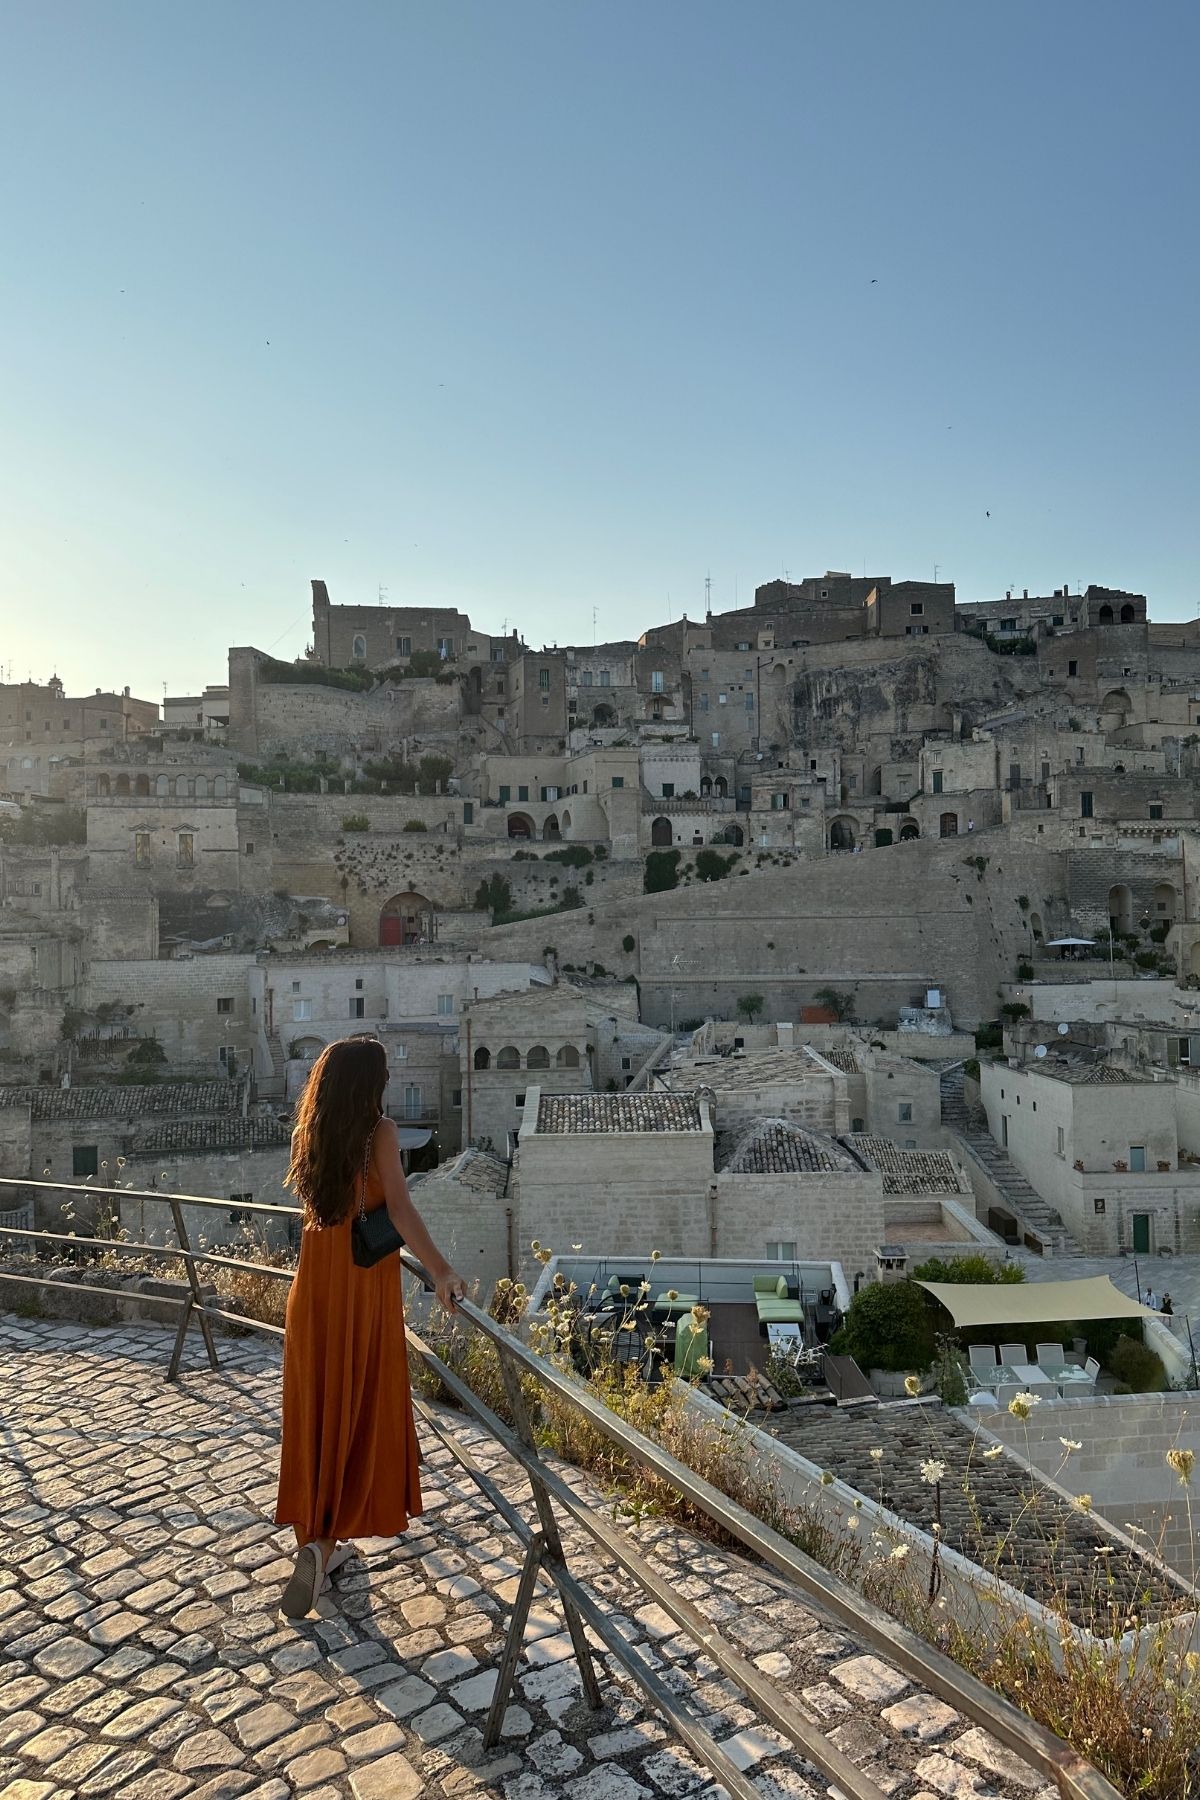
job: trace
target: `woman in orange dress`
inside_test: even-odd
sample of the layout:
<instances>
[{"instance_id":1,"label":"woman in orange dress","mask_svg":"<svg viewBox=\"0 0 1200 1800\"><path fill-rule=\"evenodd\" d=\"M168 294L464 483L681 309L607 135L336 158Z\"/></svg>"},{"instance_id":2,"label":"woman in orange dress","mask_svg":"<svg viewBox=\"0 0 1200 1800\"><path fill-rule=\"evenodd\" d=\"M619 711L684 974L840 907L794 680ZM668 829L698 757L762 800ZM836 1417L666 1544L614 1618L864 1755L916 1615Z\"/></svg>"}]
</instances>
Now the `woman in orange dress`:
<instances>
[{"instance_id":1,"label":"woman in orange dress","mask_svg":"<svg viewBox=\"0 0 1200 1800\"><path fill-rule=\"evenodd\" d=\"M286 1616L302 1617L311 1611L332 1567L346 1558L353 1537L399 1536L422 1507L406 1348L399 1256L393 1252L367 1268L353 1261L351 1233L361 1205L368 1212L385 1206L393 1225L432 1277L438 1300L451 1312L464 1291L463 1280L435 1247L408 1194L397 1129L382 1113L388 1070L385 1048L375 1039L353 1038L329 1044L314 1064L298 1107L287 1180L304 1209L300 1259L287 1304L283 1374L283 1429L276 1523L293 1525L298 1545L297 1564L280 1603Z\"/></svg>"}]
</instances>

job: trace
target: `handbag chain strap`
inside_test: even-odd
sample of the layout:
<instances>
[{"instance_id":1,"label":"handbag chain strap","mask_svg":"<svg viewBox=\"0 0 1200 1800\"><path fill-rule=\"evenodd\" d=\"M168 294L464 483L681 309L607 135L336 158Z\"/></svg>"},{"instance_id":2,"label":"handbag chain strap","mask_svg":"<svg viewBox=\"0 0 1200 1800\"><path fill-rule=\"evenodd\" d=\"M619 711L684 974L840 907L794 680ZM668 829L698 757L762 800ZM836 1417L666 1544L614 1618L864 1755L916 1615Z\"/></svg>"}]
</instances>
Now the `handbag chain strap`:
<instances>
[{"instance_id":1,"label":"handbag chain strap","mask_svg":"<svg viewBox=\"0 0 1200 1800\"><path fill-rule=\"evenodd\" d=\"M366 1141L360 1188L359 1219L365 1221L366 1213L365 1201L368 1175L372 1152L374 1136L380 1122L378 1118L373 1125Z\"/></svg>"}]
</instances>

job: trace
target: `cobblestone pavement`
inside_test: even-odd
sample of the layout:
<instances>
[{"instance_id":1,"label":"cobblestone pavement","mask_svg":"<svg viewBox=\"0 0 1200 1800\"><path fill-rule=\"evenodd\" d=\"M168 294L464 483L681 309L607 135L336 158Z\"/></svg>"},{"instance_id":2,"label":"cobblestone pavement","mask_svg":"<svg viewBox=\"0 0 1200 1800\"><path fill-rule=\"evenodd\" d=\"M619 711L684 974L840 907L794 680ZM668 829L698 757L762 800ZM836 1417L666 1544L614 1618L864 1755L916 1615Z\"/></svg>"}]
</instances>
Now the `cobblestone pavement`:
<instances>
[{"instance_id":1,"label":"cobblestone pavement","mask_svg":"<svg viewBox=\"0 0 1200 1800\"><path fill-rule=\"evenodd\" d=\"M597 1657L606 1707L596 1714L585 1705L560 1610L550 1589L535 1602L501 1746L486 1753L480 1737L518 1574L517 1548L441 1445L427 1446L427 1513L402 1540L366 1540L308 1622L282 1620L277 1599L290 1565L290 1534L273 1526L280 1362L274 1345L223 1342L223 1373L190 1372L173 1388L162 1380L170 1338L156 1327L93 1328L0 1315L0 1800L344 1800L412 1800L419 1795L504 1800L630 1800L721 1794L603 1652ZM642 1549L747 1656L805 1704L839 1746L897 1800L1051 1800L1049 1787L990 1738L836 1629L781 1580L655 1520L632 1530ZM830 1790L632 1583L607 1570L575 1526L563 1528L571 1564L770 1800L818 1800ZM529 1500L524 1474L475 1427L451 1413L456 1431L520 1506ZM573 1469L566 1474L582 1493L596 1493Z\"/></svg>"}]
</instances>

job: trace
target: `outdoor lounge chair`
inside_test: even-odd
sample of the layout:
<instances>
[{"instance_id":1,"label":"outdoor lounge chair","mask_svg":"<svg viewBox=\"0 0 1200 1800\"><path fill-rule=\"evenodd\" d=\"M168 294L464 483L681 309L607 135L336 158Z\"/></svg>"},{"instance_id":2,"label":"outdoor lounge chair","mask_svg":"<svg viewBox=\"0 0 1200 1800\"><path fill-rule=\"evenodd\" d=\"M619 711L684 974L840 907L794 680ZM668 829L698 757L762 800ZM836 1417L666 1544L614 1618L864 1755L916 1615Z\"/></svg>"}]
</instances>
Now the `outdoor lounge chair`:
<instances>
[{"instance_id":1,"label":"outdoor lounge chair","mask_svg":"<svg viewBox=\"0 0 1200 1800\"><path fill-rule=\"evenodd\" d=\"M775 1323L791 1323L804 1324L804 1310L802 1302L789 1296L787 1281L784 1275L760 1274L753 1277L753 1296L760 1325Z\"/></svg>"},{"instance_id":2,"label":"outdoor lounge chair","mask_svg":"<svg viewBox=\"0 0 1200 1800\"><path fill-rule=\"evenodd\" d=\"M970 1345L967 1352L972 1373L981 1380L986 1380L991 1378L1000 1360L997 1354L996 1345Z\"/></svg>"},{"instance_id":3,"label":"outdoor lounge chair","mask_svg":"<svg viewBox=\"0 0 1200 1800\"><path fill-rule=\"evenodd\" d=\"M1025 1363L1028 1359L1028 1354L1025 1344L1008 1342L999 1344L1000 1355L999 1360L1001 1364L1008 1366Z\"/></svg>"}]
</instances>

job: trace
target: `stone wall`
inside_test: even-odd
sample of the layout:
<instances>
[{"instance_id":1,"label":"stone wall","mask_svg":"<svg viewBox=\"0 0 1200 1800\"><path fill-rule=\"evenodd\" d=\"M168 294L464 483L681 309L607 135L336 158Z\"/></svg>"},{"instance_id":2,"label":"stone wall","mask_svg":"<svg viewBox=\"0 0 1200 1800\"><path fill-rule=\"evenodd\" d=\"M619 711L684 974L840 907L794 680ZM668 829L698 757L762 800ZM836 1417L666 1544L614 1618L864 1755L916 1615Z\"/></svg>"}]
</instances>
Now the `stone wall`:
<instances>
[{"instance_id":1,"label":"stone wall","mask_svg":"<svg viewBox=\"0 0 1200 1800\"><path fill-rule=\"evenodd\" d=\"M396 748L404 737L456 734L463 715L461 682L427 678L404 680L363 693L310 681L291 684L267 682L259 678L263 654L251 648L231 648L229 655L230 714L227 741L232 750L248 756L265 756L277 751L342 751L349 742L361 752L377 754Z\"/></svg>"},{"instance_id":2,"label":"stone wall","mask_svg":"<svg viewBox=\"0 0 1200 1800\"><path fill-rule=\"evenodd\" d=\"M715 1243L708 1253L723 1258L765 1258L767 1243L794 1242L801 1259L830 1259L841 1262L846 1271L874 1270L876 1249L884 1240L884 1207L881 1176L876 1172L765 1175L719 1173L715 1180Z\"/></svg>"},{"instance_id":3,"label":"stone wall","mask_svg":"<svg viewBox=\"0 0 1200 1800\"><path fill-rule=\"evenodd\" d=\"M1165 1462L1166 1451L1177 1446L1200 1456L1200 1395L1188 1392L1061 1400L1038 1405L1026 1425L1004 1412L986 1414L986 1428L1008 1446L1011 1452L1076 1495L1090 1493L1097 1513L1121 1529L1136 1526L1147 1535L1138 1541L1153 1551L1160 1546L1163 1559L1190 1580L1195 1576L1195 1540L1179 1478ZM1081 1443L1083 1449L1066 1454L1061 1440L1065 1437Z\"/></svg>"},{"instance_id":4,"label":"stone wall","mask_svg":"<svg viewBox=\"0 0 1200 1800\"><path fill-rule=\"evenodd\" d=\"M227 1070L219 1055L222 1048L233 1045L241 1071L250 1071L257 1028L251 1013L248 975L255 958L247 954L219 954L169 960L95 960L88 969L83 1000L89 1010L106 1003L132 1007L131 1028L140 1034L157 1037L175 1074L216 1080Z\"/></svg>"}]
</instances>

